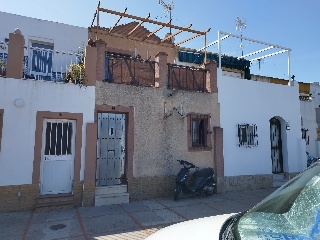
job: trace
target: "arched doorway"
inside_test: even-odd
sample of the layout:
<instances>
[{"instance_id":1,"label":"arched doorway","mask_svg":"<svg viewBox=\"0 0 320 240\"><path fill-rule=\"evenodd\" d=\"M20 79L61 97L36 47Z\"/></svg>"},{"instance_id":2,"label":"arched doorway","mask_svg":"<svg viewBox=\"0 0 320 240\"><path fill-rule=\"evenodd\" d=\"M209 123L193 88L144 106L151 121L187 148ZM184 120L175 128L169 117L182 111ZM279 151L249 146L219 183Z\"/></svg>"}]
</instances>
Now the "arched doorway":
<instances>
[{"instance_id":1,"label":"arched doorway","mask_svg":"<svg viewBox=\"0 0 320 240\"><path fill-rule=\"evenodd\" d=\"M275 174L279 173L283 173L283 160L282 145L281 128L281 124L280 120L274 117L270 119L270 133L271 151L272 169L272 173Z\"/></svg>"}]
</instances>

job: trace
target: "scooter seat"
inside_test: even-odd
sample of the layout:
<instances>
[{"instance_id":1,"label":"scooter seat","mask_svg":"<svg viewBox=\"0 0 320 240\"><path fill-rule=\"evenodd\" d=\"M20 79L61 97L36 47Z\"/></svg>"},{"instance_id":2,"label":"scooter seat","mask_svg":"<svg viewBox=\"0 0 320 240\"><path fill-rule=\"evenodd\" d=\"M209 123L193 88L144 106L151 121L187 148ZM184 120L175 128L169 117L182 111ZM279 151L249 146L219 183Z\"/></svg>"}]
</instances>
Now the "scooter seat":
<instances>
[{"instance_id":1,"label":"scooter seat","mask_svg":"<svg viewBox=\"0 0 320 240\"><path fill-rule=\"evenodd\" d=\"M213 168L212 168L208 167L210 168L205 168L194 172L193 175L195 177L204 177L208 176L213 175Z\"/></svg>"}]
</instances>

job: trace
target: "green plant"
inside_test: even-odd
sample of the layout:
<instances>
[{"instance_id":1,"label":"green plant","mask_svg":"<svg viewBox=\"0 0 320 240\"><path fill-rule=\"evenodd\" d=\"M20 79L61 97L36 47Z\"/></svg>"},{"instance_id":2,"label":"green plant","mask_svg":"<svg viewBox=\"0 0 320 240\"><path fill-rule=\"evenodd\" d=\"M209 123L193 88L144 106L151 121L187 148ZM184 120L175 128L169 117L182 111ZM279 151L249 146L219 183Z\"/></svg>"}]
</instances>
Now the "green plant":
<instances>
[{"instance_id":1,"label":"green plant","mask_svg":"<svg viewBox=\"0 0 320 240\"><path fill-rule=\"evenodd\" d=\"M82 47L79 47L77 55L77 63L75 63L71 64L67 70L66 77L66 82L70 83L70 82L78 84L84 84L85 80L86 80L85 76L84 57L84 45L83 43Z\"/></svg>"},{"instance_id":2,"label":"green plant","mask_svg":"<svg viewBox=\"0 0 320 240\"><path fill-rule=\"evenodd\" d=\"M0 76L6 76L6 66L5 62L1 61L0 62Z\"/></svg>"},{"instance_id":3,"label":"green plant","mask_svg":"<svg viewBox=\"0 0 320 240\"><path fill-rule=\"evenodd\" d=\"M6 66L5 62L1 61L0 62L0 68L2 71L2 68L6 68Z\"/></svg>"},{"instance_id":4,"label":"green plant","mask_svg":"<svg viewBox=\"0 0 320 240\"><path fill-rule=\"evenodd\" d=\"M84 63L82 62L78 64L71 64L68 69L67 71L66 78L66 82L71 83L83 84L85 81L85 72Z\"/></svg>"}]
</instances>

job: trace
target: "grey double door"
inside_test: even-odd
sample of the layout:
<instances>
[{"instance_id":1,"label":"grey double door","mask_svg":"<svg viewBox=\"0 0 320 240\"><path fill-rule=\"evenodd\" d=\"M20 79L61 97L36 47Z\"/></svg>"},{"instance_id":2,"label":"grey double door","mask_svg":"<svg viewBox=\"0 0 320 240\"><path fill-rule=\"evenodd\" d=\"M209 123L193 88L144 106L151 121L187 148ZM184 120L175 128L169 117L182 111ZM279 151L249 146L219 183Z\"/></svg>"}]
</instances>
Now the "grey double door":
<instances>
[{"instance_id":1,"label":"grey double door","mask_svg":"<svg viewBox=\"0 0 320 240\"><path fill-rule=\"evenodd\" d=\"M98 132L97 151L97 155L96 186L103 186L116 185L121 184L121 179L125 172L125 162L126 130L126 114L102 113L98 113Z\"/></svg>"}]
</instances>

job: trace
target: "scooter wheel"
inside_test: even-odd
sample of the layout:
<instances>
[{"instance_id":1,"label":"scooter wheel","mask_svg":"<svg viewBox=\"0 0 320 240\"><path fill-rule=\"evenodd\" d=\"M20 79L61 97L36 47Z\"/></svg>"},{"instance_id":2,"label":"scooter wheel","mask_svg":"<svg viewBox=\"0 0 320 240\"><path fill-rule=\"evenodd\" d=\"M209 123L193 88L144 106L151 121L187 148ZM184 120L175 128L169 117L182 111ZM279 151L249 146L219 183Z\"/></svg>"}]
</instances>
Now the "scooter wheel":
<instances>
[{"instance_id":1,"label":"scooter wheel","mask_svg":"<svg viewBox=\"0 0 320 240\"><path fill-rule=\"evenodd\" d=\"M214 195L213 194L215 190L215 185L213 181L208 181L206 185L203 190L204 193L208 196Z\"/></svg>"},{"instance_id":2,"label":"scooter wheel","mask_svg":"<svg viewBox=\"0 0 320 240\"><path fill-rule=\"evenodd\" d=\"M182 186L180 185L176 185L174 195L174 201L177 201L181 194L182 190Z\"/></svg>"}]
</instances>

